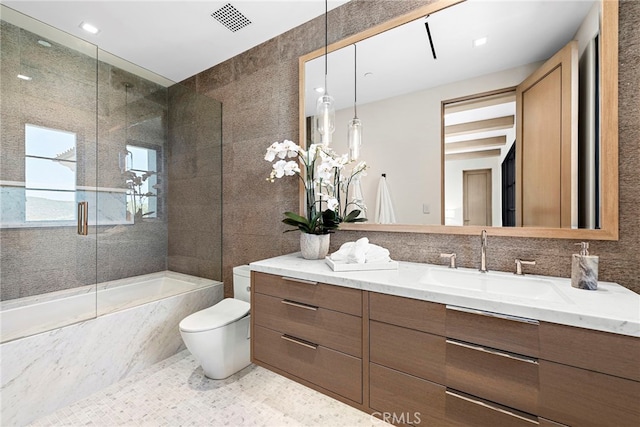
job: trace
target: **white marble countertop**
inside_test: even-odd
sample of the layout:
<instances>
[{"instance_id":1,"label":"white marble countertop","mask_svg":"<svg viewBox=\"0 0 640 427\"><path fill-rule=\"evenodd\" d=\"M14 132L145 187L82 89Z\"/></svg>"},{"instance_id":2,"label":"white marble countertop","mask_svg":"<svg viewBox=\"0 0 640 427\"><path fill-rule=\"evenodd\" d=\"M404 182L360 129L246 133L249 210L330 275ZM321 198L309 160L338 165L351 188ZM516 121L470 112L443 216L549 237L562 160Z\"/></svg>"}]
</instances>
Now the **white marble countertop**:
<instances>
[{"instance_id":1,"label":"white marble countertop","mask_svg":"<svg viewBox=\"0 0 640 427\"><path fill-rule=\"evenodd\" d=\"M250 263L251 270L261 272L388 294L498 313L631 336L640 337L640 295L615 283L599 282L596 291L581 290L571 287L570 279L532 275L521 277L505 272L491 272L483 274L471 269L460 268L451 272L471 278L501 284L498 290L489 291L446 286L439 283L437 277L446 277L449 271L446 267L420 263L400 262L398 270L355 271L335 272L322 260L304 260L299 253L295 253ZM523 296L518 292L525 287L536 292ZM544 289L538 293L537 288Z\"/></svg>"}]
</instances>

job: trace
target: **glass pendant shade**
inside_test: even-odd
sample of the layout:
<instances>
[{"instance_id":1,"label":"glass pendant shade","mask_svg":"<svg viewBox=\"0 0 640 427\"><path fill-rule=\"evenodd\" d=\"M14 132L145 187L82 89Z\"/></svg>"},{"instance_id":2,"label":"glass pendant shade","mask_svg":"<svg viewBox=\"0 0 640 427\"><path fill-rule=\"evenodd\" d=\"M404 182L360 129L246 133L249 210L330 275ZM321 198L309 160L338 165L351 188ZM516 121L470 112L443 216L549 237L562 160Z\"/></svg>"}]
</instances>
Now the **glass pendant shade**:
<instances>
[{"instance_id":1,"label":"glass pendant shade","mask_svg":"<svg viewBox=\"0 0 640 427\"><path fill-rule=\"evenodd\" d=\"M321 142L323 145L327 145L331 142L331 138L335 128L335 106L333 98L326 93L318 99L317 104L316 116L317 124L317 129L321 136Z\"/></svg>"},{"instance_id":2,"label":"glass pendant shade","mask_svg":"<svg viewBox=\"0 0 640 427\"><path fill-rule=\"evenodd\" d=\"M360 155L360 151L362 140L362 125L361 120L355 117L351 119L348 125L348 133L347 138L349 150L349 161L357 161Z\"/></svg>"}]
</instances>

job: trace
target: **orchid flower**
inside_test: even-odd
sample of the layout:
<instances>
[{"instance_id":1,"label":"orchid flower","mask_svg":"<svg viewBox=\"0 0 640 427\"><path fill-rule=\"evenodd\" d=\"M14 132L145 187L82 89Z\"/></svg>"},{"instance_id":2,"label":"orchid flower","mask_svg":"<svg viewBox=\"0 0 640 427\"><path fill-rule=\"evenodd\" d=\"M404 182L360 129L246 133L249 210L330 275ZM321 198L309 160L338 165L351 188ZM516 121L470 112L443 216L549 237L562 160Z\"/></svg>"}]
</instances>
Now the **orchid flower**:
<instances>
[{"instance_id":1,"label":"orchid flower","mask_svg":"<svg viewBox=\"0 0 640 427\"><path fill-rule=\"evenodd\" d=\"M345 176L342 172L346 165L350 163L347 155L338 155L330 148L320 144L311 144L307 151L290 140L285 140L281 143L276 141L268 147L265 154L265 161L274 162L268 180L274 182L276 178L298 175L305 188L306 216L302 216L292 212L285 212L284 223L294 227L306 233L319 234L325 234L337 229L341 222L359 222L367 219L358 218L360 210L342 216L341 211L346 210L346 206L355 205L347 199L349 184L356 174L362 174L367 165L362 162L352 169L349 177ZM341 202L345 202L345 210L341 208ZM345 187L345 195L340 193Z\"/></svg>"}]
</instances>

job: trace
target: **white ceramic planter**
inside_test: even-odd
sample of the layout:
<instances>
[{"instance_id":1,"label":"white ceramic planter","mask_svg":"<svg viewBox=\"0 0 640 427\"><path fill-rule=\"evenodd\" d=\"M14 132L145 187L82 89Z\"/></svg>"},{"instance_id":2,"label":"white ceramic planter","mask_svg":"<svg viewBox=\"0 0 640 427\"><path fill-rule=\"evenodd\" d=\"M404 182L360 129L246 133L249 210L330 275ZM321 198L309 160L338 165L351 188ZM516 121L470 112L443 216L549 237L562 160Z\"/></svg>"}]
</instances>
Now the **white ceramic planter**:
<instances>
[{"instance_id":1,"label":"white ceramic planter","mask_svg":"<svg viewBox=\"0 0 640 427\"><path fill-rule=\"evenodd\" d=\"M300 246L303 258L308 259L321 259L325 258L329 250L330 238L330 234L323 234L319 235L315 234L300 233Z\"/></svg>"}]
</instances>

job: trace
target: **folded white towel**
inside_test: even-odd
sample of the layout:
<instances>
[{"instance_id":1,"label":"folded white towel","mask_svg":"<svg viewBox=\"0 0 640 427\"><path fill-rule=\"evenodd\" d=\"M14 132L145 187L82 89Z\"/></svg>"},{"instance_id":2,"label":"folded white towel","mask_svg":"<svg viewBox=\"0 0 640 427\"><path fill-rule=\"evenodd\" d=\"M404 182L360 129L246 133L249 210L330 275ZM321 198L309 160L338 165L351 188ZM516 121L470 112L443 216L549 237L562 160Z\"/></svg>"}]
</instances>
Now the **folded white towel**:
<instances>
[{"instance_id":1,"label":"folded white towel","mask_svg":"<svg viewBox=\"0 0 640 427\"><path fill-rule=\"evenodd\" d=\"M387 262L391 261L390 257L390 253L388 249L379 246L374 244L370 244L367 251L366 256L366 263L376 263Z\"/></svg>"},{"instance_id":2,"label":"folded white towel","mask_svg":"<svg viewBox=\"0 0 640 427\"><path fill-rule=\"evenodd\" d=\"M365 238L358 239L355 244L351 246L350 250L347 256L347 263L356 263L361 264L366 262L366 255L369 245L370 247L368 238L364 237Z\"/></svg>"},{"instance_id":3,"label":"folded white towel","mask_svg":"<svg viewBox=\"0 0 640 427\"><path fill-rule=\"evenodd\" d=\"M389 250L380 246L374 244L370 244L368 238L364 237L355 242L346 242L335 252L330 255L330 259L336 262L353 263L375 263L390 262L391 260Z\"/></svg>"},{"instance_id":4,"label":"folded white towel","mask_svg":"<svg viewBox=\"0 0 640 427\"><path fill-rule=\"evenodd\" d=\"M341 246L338 251L335 252L330 255L331 260L338 262L345 262L347 261L347 257L351 249L351 247L356 243L354 242L347 242L342 245Z\"/></svg>"}]
</instances>

